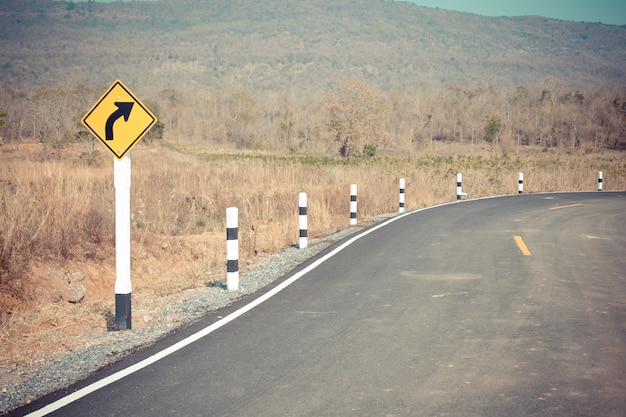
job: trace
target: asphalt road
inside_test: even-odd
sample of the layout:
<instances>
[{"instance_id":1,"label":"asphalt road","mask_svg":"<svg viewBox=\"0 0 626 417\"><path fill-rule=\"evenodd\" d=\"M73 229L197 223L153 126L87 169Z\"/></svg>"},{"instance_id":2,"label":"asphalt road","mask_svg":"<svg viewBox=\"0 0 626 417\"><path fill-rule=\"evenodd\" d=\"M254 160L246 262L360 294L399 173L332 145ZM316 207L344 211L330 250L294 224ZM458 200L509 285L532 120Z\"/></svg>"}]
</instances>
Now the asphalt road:
<instances>
[{"instance_id":1,"label":"asphalt road","mask_svg":"<svg viewBox=\"0 0 626 417\"><path fill-rule=\"evenodd\" d=\"M433 416L624 416L626 412L626 193L591 193L522 195L460 202L410 213L362 237L265 302L208 335L157 362L50 414L56 416ZM142 353L128 359L140 360Z\"/></svg>"}]
</instances>

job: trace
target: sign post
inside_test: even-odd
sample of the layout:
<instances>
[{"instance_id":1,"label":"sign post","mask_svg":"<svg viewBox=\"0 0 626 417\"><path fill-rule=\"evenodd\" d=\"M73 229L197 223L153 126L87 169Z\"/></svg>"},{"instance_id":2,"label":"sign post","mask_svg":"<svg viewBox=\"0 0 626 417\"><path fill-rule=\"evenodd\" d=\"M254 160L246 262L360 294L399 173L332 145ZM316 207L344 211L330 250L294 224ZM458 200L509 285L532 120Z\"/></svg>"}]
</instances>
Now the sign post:
<instances>
[{"instance_id":1,"label":"sign post","mask_svg":"<svg viewBox=\"0 0 626 417\"><path fill-rule=\"evenodd\" d=\"M115 316L116 330L128 330L132 329L131 310L130 237L130 205L131 163L129 152L134 145L156 124L156 117L117 79L83 118L81 122L114 156L115 217L116 269L115 294Z\"/></svg>"},{"instance_id":2,"label":"sign post","mask_svg":"<svg viewBox=\"0 0 626 417\"><path fill-rule=\"evenodd\" d=\"M122 160L114 159L114 168L115 206L115 233L116 255L115 308L116 330L131 330L131 276L130 253L131 246L130 239L130 197L131 175L131 161L129 156L125 156Z\"/></svg>"}]
</instances>

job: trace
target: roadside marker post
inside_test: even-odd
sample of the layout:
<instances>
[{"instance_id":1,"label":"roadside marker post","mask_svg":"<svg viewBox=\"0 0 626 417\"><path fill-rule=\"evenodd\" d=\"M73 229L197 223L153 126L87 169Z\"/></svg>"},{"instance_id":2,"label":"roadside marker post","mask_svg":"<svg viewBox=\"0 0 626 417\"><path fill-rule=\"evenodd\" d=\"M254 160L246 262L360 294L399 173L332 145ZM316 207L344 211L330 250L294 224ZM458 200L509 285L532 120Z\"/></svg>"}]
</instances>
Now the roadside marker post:
<instances>
[{"instance_id":1,"label":"roadside marker post","mask_svg":"<svg viewBox=\"0 0 626 417\"><path fill-rule=\"evenodd\" d=\"M524 176L523 172L519 172L518 175L518 194L523 194L523 190Z\"/></svg>"},{"instance_id":2,"label":"roadside marker post","mask_svg":"<svg viewBox=\"0 0 626 417\"><path fill-rule=\"evenodd\" d=\"M299 248L302 249L306 248L308 245L308 231L307 208L307 195L304 191L299 194Z\"/></svg>"},{"instance_id":3,"label":"roadside marker post","mask_svg":"<svg viewBox=\"0 0 626 417\"><path fill-rule=\"evenodd\" d=\"M406 179L402 178L399 181L399 213L401 213L405 211L405 180Z\"/></svg>"},{"instance_id":4,"label":"roadside marker post","mask_svg":"<svg viewBox=\"0 0 626 417\"><path fill-rule=\"evenodd\" d=\"M238 264L239 256L238 233L238 207L230 207L226 209L227 259L227 289L230 291L237 291L239 288L239 273Z\"/></svg>"},{"instance_id":5,"label":"roadside marker post","mask_svg":"<svg viewBox=\"0 0 626 417\"><path fill-rule=\"evenodd\" d=\"M130 151L156 123L157 119L130 91L121 81L116 80L80 121L114 156L115 221L116 263L115 298L115 320L116 330L132 330L131 297L132 289L131 282L130 241L131 217L130 206L131 169Z\"/></svg>"},{"instance_id":6,"label":"roadside marker post","mask_svg":"<svg viewBox=\"0 0 626 417\"><path fill-rule=\"evenodd\" d=\"M597 191L602 191L603 187L603 171L598 171L598 186Z\"/></svg>"},{"instance_id":7,"label":"roadside marker post","mask_svg":"<svg viewBox=\"0 0 626 417\"><path fill-rule=\"evenodd\" d=\"M357 223L357 184L351 184L350 187L350 225L356 225Z\"/></svg>"},{"instance_id":8,"label":"roadside marker post","mask_svg":"<svg viewBox=\"0 0 626 417\"><path fill-rule=\"evenodd\" d=\"M462 190L462 173L457 173L456 178L456 199L461 201L463 193Z\"/></svg>"}]
</instances>

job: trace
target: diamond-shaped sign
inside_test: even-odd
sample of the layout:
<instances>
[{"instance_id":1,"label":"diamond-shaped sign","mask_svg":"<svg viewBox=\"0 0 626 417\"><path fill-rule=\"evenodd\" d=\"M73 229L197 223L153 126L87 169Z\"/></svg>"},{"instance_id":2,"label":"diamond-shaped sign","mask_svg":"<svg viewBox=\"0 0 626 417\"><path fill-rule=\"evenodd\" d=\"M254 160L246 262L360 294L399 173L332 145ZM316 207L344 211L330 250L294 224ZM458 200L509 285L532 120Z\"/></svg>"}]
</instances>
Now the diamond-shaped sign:
<instances>
[{"instance_id":1,"label":"diamond-shaped sign","mask_svg":"<svg viewBox=\"0 0 626 417\"><path fill-rule=\"evenodd\" d=\"M120 161L130 150L156 123L157 119L130 91L121 81L116 80L98 101L94 105L81 121L83 125L111 151Z\"/></svg>"}]
</instances>

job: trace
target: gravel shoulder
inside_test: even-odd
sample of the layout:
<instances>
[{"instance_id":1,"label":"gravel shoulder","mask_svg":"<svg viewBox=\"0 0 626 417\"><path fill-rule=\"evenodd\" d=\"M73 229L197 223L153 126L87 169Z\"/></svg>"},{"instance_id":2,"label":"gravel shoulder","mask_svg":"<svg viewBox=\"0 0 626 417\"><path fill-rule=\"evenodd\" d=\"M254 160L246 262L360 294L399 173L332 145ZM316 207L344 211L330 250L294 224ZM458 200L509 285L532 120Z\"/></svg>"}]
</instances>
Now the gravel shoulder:
<instances>
[{"instance_id":1,"label":"gravel shoulder","mask_svg":"<svg viewBox=\"0 0 626 417\"><path fill-rule=\"evenodd\" d=\"M316 239L310 239L307 248L301 249L294 247L287 248L273 255L256 267L240 272L239 291L228 291L218 287L207 287L194 291L191 295L183 293L176 302L158 312L159 316L180 316L181 320L163 325L157 325L137 330L119 332L111 331L95 338L90 346L76 351L68 351L64 354L7 369L0 369L0 415L4 415L45 395L67 387L72 384L84 379L99 369L117 361L137 350L149 346L177 329L198 321L212 311L219 309L246 295L254 293L283 276L307 260L333 244L374 224L396 215L386 214L363 221L358 225L339 231L331 231L327 236Z\"/></svg>"}]
</instances>

